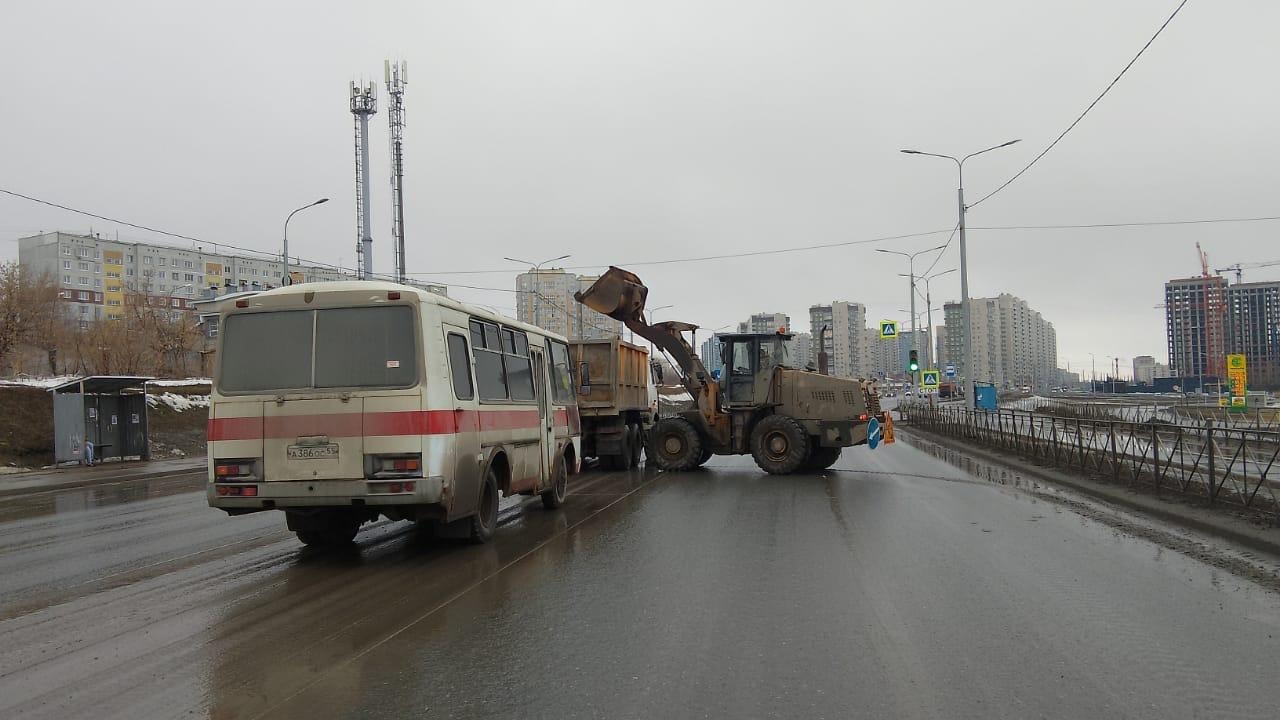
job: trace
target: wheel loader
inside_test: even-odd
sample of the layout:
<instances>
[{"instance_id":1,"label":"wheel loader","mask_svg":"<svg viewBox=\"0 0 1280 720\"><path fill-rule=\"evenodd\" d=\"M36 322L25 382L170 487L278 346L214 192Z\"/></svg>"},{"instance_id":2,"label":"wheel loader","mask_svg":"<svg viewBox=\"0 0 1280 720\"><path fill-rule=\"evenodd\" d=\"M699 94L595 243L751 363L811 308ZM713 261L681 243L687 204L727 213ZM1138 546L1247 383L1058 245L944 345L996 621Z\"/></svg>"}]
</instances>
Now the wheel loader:
<instances>
[{"instance_id":1,"label":"wheel loader","mask_svg":"<svg viewBox=\"0 0 1280 720\"><path fill-rule=\"evenodd\" d=\"M680 368L682 383L696 402L696 408L657 421L649 433L648 456L661 470L682 471L699 467L714 455L751 454L759 468L774 475L823 470L836 462L843 448L867 443L872 419L885 424L884 437L891 437L891 418L881 411L873 390L860 381L787 366L786 343L792 336L783 329L771 334L721 334L724 368L719 379L712 377L682 334L688 332L696 340L697 325L676 321L647 324L644 314L648 288L631 272L613 266L588 289L575 294L575 299L589 308L624 323L634 333L652 342Z\"/></svg>"}]
</instances>

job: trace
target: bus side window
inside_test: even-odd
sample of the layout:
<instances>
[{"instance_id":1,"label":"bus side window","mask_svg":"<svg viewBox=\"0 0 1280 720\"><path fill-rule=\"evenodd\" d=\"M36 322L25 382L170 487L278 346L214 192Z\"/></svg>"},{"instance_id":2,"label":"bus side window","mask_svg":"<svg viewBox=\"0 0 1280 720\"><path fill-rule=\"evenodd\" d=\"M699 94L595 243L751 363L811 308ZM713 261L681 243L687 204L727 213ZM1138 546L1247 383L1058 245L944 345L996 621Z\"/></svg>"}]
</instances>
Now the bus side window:
<instances>
[{"instance_id":1,"label":"bus side window","mask_svg":"<svg viewBox=\"0 0 1280 720\"><path fill-rule=\"evenodd\" d=\"M517 332L503 328L502 333L505 371L512 400L532 400L536 398L526 336L523 332Z\"/></svg>"},{"instance_id":2,"label":"bus side window","mask_svg":"<svg viewBox=\"0 0 1280 720\"><path fill-rule=\"evenodd\" d=\"M509 397L502 350L497 326L490 323L472 321L472 335L476 337L478 325L478 338L472 342L475 353L476 382L480 400L487 401L505 400Z\"/></svg>"},{"instance_id":3,"label":"bus side window","mask_svg":"<svg viewBox=\"0 0 1280 720\"><path fill-rule=\"evenodd\" d=\"M573 380L568 349L565 345L554 341L548 343L551 355L551 374L553 402L558 405L567 405L572 403L574 399Z\"/></svg>"},{"instance_id":4,"label":"bus side window","mask_svg":"<svg viewBox=\"0 0 1280 720\"><path fill-rule=\"evenodd\" d=\"M448 333L448 352L451 378L455 397L459 400L471 400L474 396L471 374L471 364L469 351L466 338L456 333Z\"/></svg>"}]
</instances>

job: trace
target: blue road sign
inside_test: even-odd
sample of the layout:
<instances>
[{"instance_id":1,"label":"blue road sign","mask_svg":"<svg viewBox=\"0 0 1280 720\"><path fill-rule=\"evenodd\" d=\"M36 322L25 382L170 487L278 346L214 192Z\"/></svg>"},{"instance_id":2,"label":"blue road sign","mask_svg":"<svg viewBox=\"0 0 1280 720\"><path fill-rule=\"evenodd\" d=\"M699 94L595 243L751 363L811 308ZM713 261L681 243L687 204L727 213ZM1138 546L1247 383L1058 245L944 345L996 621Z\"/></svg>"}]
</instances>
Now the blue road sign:
<instances>
[{"instance_id":1,"label":"blue road sign","mask_svg":"<svg viewBox=\"0 0 1280 720\"><path fill-rule=\"evenodd\" d=\"M945 367L945 373L946 377L950 379L954 379L957 374L955 365L949 362Z\"/></svg>"},{"instance_id":2,"label":"blue road sign","mask_svg":"<svg viewBox=\"0 0 1280 720\"><path fill-rule=\"evenodd\" d=\"M883 438L879 421L875 418L871 418L868 423L868 447L873 450L877 448Z\"/></svg>"}]
</instances>

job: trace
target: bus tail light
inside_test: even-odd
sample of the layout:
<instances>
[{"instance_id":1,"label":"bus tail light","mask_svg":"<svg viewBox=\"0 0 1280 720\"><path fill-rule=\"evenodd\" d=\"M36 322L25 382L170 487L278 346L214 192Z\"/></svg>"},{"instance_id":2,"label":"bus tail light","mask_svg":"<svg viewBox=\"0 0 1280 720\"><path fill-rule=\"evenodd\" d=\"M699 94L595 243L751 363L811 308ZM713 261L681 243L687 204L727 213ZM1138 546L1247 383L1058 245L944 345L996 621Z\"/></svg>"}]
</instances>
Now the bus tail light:
<instances>
[{"instance_id":1,"label":"bus tail light","mask_svg":"<svg viewBox=\"0 0 1280 720\"><path fill-rule=\"evenodd\" d=\"M416 483L412 481L397 481L393 482L372 482L368 484L368 492L372 494L390 494L413 493L416 489Z\"/></svg>"},{"instance_id":2,"label":"bus tail light","mask_svg":"<svg viewBox=\"0 0 1280 720\"><path fill-rule=\"evenodd\" d=\"M246 497L258 497L258 487L254 485L240 486L224 485L218 485L216 491L219 496Z\"/></svg>"},{"instance_id":3,"label":"bus tail light","mask_svg":"<svg viewBox=\"0 0 1280 720\"><path fill-rule=\"evenodd\" d=\"M379 455L369 456L367 466L369 470L368 477L372 479L395 478L413 478L422 477L422 462L420 454L399 454L395 455Z\"/></svg>"},{"instance_id":4,"label":"bus tail light","mask_svg":"<svg viewBox=\"0 0 1280 720\"><path fill-rule=\"evenodd\" d=\"M233 482L255 477L256 460L236 459L230 460L216 460L214 464L214 475L219 482Z\"/></svg>"}]
</instances>

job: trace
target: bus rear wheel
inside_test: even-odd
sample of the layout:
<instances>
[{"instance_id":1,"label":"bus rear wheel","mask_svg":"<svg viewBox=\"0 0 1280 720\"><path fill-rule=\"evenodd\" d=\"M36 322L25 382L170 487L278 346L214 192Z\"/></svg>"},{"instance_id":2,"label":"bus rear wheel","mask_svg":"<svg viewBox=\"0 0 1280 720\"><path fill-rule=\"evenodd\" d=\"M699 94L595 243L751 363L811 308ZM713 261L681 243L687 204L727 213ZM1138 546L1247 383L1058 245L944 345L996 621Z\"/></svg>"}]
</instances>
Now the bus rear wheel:
<instances>
[{"instance_id":1,"label":"bus rear wheel","mask_svg":"<svg viewBox=\"0 0 1280 720\"><path fill-rule=\"evenodd\" d=\"M474 543L479 544L487 542L492 538L496 527L498 512L498 483L497 474L494 468L490 467L487 471L480 492L479 503L476 513L470 518L469 539Z\"/></svg>"},{"instance_id":2,"label":"bus rear wheel","mask_svg":"<svg viewBox=\"0 0 1280 720\"><path fill-rule=\"evenodd\" d=\"M562 506L567 495L567 472L565 459L561 458L554 463L553 471L552 484L550 488L539 495L545 509L555 509Z\"/></svg>"},{"instance_id":3,"label":"bus rear wheel","mask_svg":"<svg viewBox=\"0 0 1280 720\"><path fill-rule=\"evenodd\" d=\"M309 547L330 549L344 547L350 545L356 536L362 523L359 517L352 513L341 510L328 510L306 515L290 513L287 515L289 527L294 530L299 540Z\"/></svg>"}]
</instances>

